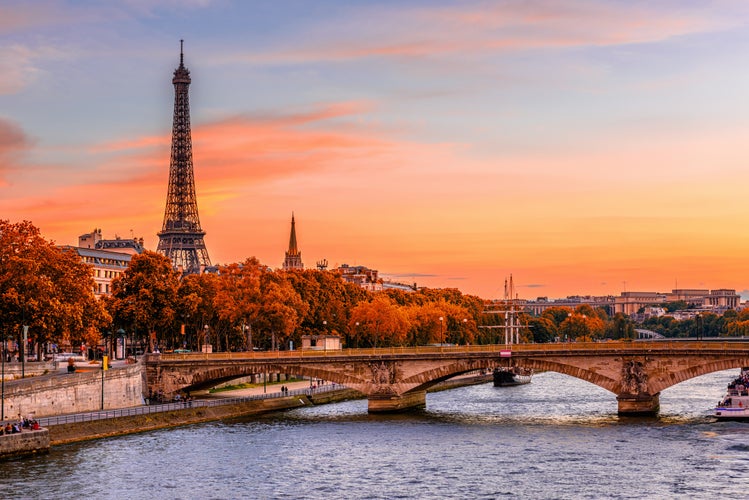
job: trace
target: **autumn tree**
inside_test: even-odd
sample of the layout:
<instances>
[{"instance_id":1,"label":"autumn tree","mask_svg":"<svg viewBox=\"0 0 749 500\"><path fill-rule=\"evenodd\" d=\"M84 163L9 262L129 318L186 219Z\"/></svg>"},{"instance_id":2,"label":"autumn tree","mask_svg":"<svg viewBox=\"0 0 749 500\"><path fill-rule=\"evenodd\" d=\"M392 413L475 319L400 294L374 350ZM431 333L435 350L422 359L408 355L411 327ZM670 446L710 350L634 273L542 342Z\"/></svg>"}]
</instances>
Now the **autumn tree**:
<instances>
[{"instance_id":1,"label":"autumn tree","mask_svg":"<svg viewBox=\"0 0 749 500\"><path fill-rule=\"evenodd\" d=\"M352 332L349 319L352 310L360 301L371 299L371 294L357 285L345 281L335 272L315 270L293 271L280 271L281 276L291 284L308 307L300 325L301 333L308 334L314 334L324 331L343 335L345 344L350 345Z\"/></svg>"},{"instance_id":2,"label":"autumn tree","mask_svg":"<svg viewBox=\"0 0 749 500\"><path fill-rule=\"evenodd\" d=\"M605 330L605 323L595 311L582 308L571 313L568 316L560 325L559 330L570 340L587 341L602 338Z\"/></svg>"},{"instance_id":3,"label":"autumn tree","mask_svg":"<svg viewBox=\"0 0 749 500\"><path fill-rule=\"evenodd\" d=\"M398 346L407 345L409 326L409 320L404 310L390 300L388 296L380 294L375 296L370 302L361 302L354 307L351 313L350 328L355 331L356 336L354 342L359 346Z\"/></svg>"},{"instance_id":4,"label":"autumn tree","mask_svg":"<svg viewBox=\"0 0 749 500\"><path fill-rule=\"evenodd\" d=\"M13 224L6 220L0 220L0 314L4 319L5 335L21 339L23 325L29 326L29 339L35 339L38 347L47 342L63 343L67 342L98 341L101 327L109 321L109 317L93 294L94 282L91 270L72 249L57 247L42 237L38 228L28 221Z\"/></svg>"},{"instance_id":5,"label":"autumn tree","mask_svg":"<svg viewBox=\"0 0 749 500\"><path fill-rule=\"evenodd\" d=\"M211 273L186 275L180 281L177 291L177 314L175 319L185 323L185 341L188 346L194 346L198 351L205 345L215 343L216 327L219 321L216 306L216 299L219 287L219 276Z\"/></svg>"},{"instance_id":6,"label":"autumn tree","mask_svg":"<svg viewBox=\"0 0 749 500\"><path fill-rule=\"evenodd\" d=\"M260 312L263 300L261 292L261 277L270 270L261 265L257 258L251 257L240 263L220 267L213 302L219 325L225 336L225 346L227 350L253 350L253 327L257 328L260 322Z\"/></svg>"},{"instance_id":7,"label":"autumn tree","mask_svg":"<svg viewBox=\"0 0 749 500\"><path fill-rule=\"evenodd\" d=\"M262 276L260 284L261 295L263 299L258 310L258 315L256 321L257 328L261 340L266 346L272 349L277 349L288 344L289 339L299 341L294 335L307 311L308 304L304 302L288 281L273 273L269 273Z\"/></svg>"},{"instance_id":8,"label":"autumn tree","mask_svg":"<svg viewBox=\"0 0 749 500\"><path fill-rule=\"evenodd\" d=\"M442 337L444 325L444 311L433 302L421 303L416 302L404 308L410 321L409 345L425 345L442 342ZM443 321L438 320L443 316Z\"/></svg>"},{"instance_id":9,"label":"autumn tree","mask_svg":"<svg viewBox=\"0 0 749 500\"><path fill-rule=\"evenodd\" d=\"M174 325L177 306L177 292L179 285L179 275L172 267L171 261L167 257L152 251L146 251L139 255L134 255L127 270L112 281L112 315L116 323L123 325L130 325L137 333L147 335L150 350L164 342Z\"/></svg>"}]
</instances>

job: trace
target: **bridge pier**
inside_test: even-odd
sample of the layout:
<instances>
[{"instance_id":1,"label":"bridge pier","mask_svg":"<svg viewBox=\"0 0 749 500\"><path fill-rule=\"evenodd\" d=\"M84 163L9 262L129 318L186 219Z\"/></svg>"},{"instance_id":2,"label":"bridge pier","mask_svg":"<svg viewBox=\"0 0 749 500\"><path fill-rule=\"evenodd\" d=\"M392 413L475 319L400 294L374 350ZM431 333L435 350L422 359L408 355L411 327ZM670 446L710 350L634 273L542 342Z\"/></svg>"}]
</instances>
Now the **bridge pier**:
<instances>
[{"instance_id":1,"label":"bridge pier","mask_svg":"<svg viewBox=\"0 0 749 500\"><path fill-rule=\"evenodd\" d=\"M389 394L385 395L381 395L376 394L368 396L368 413L394 413L419 408L424 408L426 405L426 391L418 391L416 392L411 392L401 395Z\"/></svg>"},{"instance_id":2,"label":"bridge pier","mask_svg":"<svg viewBox=\"0 0 749 500\"><path fill-rule=\"evenodd\" d=\"M653 416L657 414L659 410L659 393L652 395L643 394L635 396L629 395L620 395L617 397L618 405L618 414L622 416Z\"/></svg>"}]
</instances>

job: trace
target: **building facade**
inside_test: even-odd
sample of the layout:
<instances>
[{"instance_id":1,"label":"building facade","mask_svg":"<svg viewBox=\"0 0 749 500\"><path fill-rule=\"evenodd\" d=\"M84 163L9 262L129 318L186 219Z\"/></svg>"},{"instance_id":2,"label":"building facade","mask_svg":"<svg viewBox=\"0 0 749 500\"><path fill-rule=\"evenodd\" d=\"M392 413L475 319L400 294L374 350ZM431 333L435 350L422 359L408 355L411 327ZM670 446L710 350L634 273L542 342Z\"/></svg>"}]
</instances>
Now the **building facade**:
<instances>
[{"instance_id":1,"label":"building facade","mask_svg":"<svg viewBox=\"0 0 749 500\"><path fill-rule=\"evenodd\" d=\"M344 281L355 284L368 291L374 292L383 291L383 283L378 277L378 271L362 266L350 266L347 264L343 264L334 271L338 272Z\"/></svg>"},{"instance_id":2,"label":"building facade","mask_svg":"<svg viewBox=\"0 0 749 500\"><path fill-rule=\"evenodd\" d=\"M76 252L83 262L91 266L94 280L94 296L99 297L111 294L111 283L113 279L119 276L128 268L133 255L141 254L144 250L142 238L123 239L117 236L113 239L103 239L101 229L95 229L91 232L79 236L78 247L68 246L61 247Z\"/></svg>"}]
</instances>

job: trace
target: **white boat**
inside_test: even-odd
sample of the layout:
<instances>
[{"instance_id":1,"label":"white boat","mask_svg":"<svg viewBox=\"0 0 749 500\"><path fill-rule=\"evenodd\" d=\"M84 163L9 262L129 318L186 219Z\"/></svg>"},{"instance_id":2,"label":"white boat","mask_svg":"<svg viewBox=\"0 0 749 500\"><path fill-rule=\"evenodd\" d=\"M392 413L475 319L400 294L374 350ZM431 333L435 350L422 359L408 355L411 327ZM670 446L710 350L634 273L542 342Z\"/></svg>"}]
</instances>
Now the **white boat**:
<instances>
[{"instance_id":1,"label":"white boat","mask_svg":"<svg viewBox=\"0 0 749 500\"><path fill-rule=\"evenodd\" d=\"M749 420L749 368L743 367L738 378L728 384L727 392L724 398L718 404L715 409L715 416L720 420Z\"/></svg>"}]
</instances>

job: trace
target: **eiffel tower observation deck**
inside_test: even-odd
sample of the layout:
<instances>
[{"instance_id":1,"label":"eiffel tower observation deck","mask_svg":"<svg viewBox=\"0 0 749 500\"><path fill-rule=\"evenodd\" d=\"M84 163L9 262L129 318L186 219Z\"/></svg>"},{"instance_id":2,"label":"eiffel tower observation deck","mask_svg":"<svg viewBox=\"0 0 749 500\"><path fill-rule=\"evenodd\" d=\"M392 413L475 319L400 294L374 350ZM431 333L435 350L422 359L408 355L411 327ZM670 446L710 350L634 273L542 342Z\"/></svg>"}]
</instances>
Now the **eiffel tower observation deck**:
<instances>
[{"instance_id":1,"label":"eiffel tower observation deck","mask_svg":"<svg viewBox=\"0 0 749 500\"><path fill-rule=\"evenodd\" d=\"M167 198L162 229L158 234L159 240L157 251L170 258L175 269L180 270L185 274L197 274L211 264L204 241L205 232L200 226L195 188L193 167L189 101L189 86L191 82L189 71L184 65L183 44L181 39L180 58L180 65L174 72L173 82L175 93L171 155Z\"/></svg>"}]
</instances>

